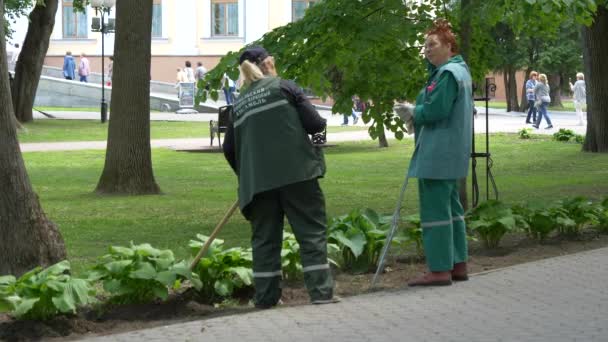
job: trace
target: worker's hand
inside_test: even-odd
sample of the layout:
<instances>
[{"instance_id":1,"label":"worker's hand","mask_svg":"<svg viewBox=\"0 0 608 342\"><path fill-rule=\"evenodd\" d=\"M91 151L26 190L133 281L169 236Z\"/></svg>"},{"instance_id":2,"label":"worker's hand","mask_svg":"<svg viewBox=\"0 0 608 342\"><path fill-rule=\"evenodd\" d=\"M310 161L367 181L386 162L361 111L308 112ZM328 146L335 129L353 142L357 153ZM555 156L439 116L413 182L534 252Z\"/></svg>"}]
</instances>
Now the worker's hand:
<instances>
[{"instance_id":1,"label":"worker's hand","mask_svg":"<svg viewBox=\"0 0 608 342\"><path fill-rule=\"evenodd\" d=\"M412 105L407 104L403 103L399 103L393 107L393 109L402 120L407 123L407 121L412 120L413 120L414 108L416 108Z\"/></svg>"}]
</instances>

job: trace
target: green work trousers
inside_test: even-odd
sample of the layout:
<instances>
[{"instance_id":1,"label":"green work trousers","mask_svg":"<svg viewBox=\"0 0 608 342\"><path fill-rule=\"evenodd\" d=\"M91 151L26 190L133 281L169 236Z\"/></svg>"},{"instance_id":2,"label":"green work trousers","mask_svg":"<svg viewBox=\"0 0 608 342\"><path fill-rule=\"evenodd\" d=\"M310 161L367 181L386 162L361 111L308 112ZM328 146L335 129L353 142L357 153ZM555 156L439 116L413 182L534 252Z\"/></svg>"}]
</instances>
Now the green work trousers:
<instances>
[{"instance_id":1,"label":"green work trousers","mask_svg":"<svg viewBox=\"0 0 608 342\"><path fill-rule=\"evenodd\" d=\"M281 296L281 255L284 221L286 215L299 244L305 284L311 300L330 299L333 295L333 280L327 258L327 224L325 209L325 200L317 179L287 185L276 189L256 194L251 202L247 207L247 218L251 221L252 229L253 267L255 291L255 305L271 306L276 304Z\"/></svg>"},{"instance_id":2,"label":"green work trousers","mask_svg":"<svg viewBox=\"0 0 608 342\"><path fill-rule=\"evenodd\" d=\"M421 226L423 231L423 243L428 269L433 272L442 272L452 270L455 263L466 262L468 253L467 248L466 229L464 219L464 211L459 198L458 180L418 179L419 190Z\"/></svg>"}]
</instances>

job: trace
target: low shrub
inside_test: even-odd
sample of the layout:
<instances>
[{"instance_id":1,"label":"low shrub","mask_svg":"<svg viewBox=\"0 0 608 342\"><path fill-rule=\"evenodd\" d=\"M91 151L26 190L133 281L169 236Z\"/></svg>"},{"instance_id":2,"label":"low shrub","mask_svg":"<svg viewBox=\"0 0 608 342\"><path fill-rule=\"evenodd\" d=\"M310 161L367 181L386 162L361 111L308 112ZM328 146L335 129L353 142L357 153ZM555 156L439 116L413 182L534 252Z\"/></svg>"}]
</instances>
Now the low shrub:
<instances>
[{"instance_id":1,"label":"low shrub","mask_svg":"<svg viewBox=\"0 0 608 342\"><path fill-rule=\"evenodd\" d=\"M380 217L376 212L371 209L366 209L362 211L356 209L346 215L334 218L330 221L329 230L328 241L337 245L341 251L339 253L342 260L341 264L344 270L350 271L354 273L363 273L372 271L377 267L379 256L385 243L390 227L390 223L392 216L386 216ZM404 240L402 234L394 237L392 242L396 244L401 244Z\"/></svg>"},{"instance_id":2,"label":"low shrub","mask_svg":"<svg viewBox=\"0 0 608 342\"><path fill-rule=\"evenodd\" d=\"M570 218L558 226L558 230L561 235L571 236L575 236L579 235L582 228L586 225L597 225L602 211L599 206L594 204L582 196L572 198L568 198L558 202L563 210L565 217Z\"/></svg>"},{"instance_id":3,"label":"low shrub","mask_svg":"<svg viewBox=\"0 0 608 342\"><path fill-rule=\"evenodd\" d=\"M231 296L235 290L251 287L253 283L252 258L252 253L251 248L244 249L240 247L236 247L224 250L224 241L220 239L215 239L212 243L206 255L200 259L199 263L195 266L194 271L202 283L199 292L204 301L215 302ZM189 246L193 255L196 255L208 238L207 236L201 234L197 234L197 240L191 240Z\"/></svg>"},{"instance_id":4,"label":"low shrub","mask_svg":"<svg viewBox=\"0 0 608 342\"><path fill-rule=\"evenodd\" d=\"M405 216L404 221L406 223L405 234L404 232L405 241L411 243L415 247L416 255L421 258L424 257L424 249L422 235L421 221L418 214Z\"/></svg>"},{"instance_id":5,"label":"low shrub","mask_svg":"<svg viewBox=\"0 0 608 342\"><path fill-rule=\"evenodd\" d=\"M532 129L528 128L522 128L519 132L518 130L518 135L520 139L530 139L531 137Z\"/></svg>"},{"instance_id":6,"label":"low shrub","mask_svg":"<svg viewBox=\"0 0 608 342\"><path fill-rule=\"evenodd\" d=\"M66 259L45 269L38 267L26 273L17 279L13 276L0 276L0 312L9 312L14 316L21 319L32 319L43 320L51 318L59 314L75 314L78 307L95 302L96 291L87 279L74 278L69 275L70 269L70 264Z\"/></svg>"},{"instance_id":7,"label":"low shrub","mask_svg":"<svg viewBox=\"0 0 608 342\"><path fill-rule=\"evenodd\" d=\"M560 128L559 131L553 134L553 139L557 141L569 141L570 139L575 138L575 132L569 129Z\"/></svg>"},{"instance_id":8,"label":"low shrub","mask_svg":"<svg viewBox=\"0 0 608 342\"><path fill-rule=\"evenodd\" d=\"M129 303L146 303L158 299L165 300L168 296L169 287L175 290L180 288L183 282L187 280L196 288L201 288L201 282L197 274L191 272L186 261L176 263L172 250L159 250L146 243L135 246L131 241L130 247L114 246L109 247L109 254L102 256L99 261L88 274L89 279L102 281L104 289L111 295L109 302L122 304Z\"/></svg>"},{"instance_id":9,"label":"low shrub","mask_svg":"<svg viewBox=\"0 0 608 342\"><path fill-rule=\"evenodd\" d=\"M489 200L481 204L467 213L467 224L470 229L480 237L484 246L489 249L497 248L501 240L505 234L516 229L516 220L510 207L506 206L502 202L494 200Z\"/></svg>"}]
</instances>

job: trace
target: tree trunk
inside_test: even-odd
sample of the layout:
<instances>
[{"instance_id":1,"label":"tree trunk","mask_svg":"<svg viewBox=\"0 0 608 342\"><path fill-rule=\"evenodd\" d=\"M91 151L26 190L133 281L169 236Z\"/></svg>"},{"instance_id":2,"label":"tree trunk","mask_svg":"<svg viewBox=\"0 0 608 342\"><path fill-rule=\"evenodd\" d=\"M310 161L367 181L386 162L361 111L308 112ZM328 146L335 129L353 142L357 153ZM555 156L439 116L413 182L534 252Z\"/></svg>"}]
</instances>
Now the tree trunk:
<instances>
[{"instance_id":1,"label":"tree trunk","mask_svg":"<svg viewBox=\"0 0 608 342\"><path fill-rule=\"evenodd\" d=\"M505 68L503 77L504 77L505 90L506 94L507 112L515 111L519 108L518 103L517 93L516 78L516 68L510 65Z\"/></svg>"},{"instance_id":2,"label":"tree trunk","mask_svg":"<svg viewBox=\"0 0 608 342\"><path fill-rule=\"evenodd\" d=\"M39 200L30 183L18 143L14 121L14 113L10 94L9 86L4 27L4 0L0 0L0 190L0 275L12 274L19 276L37 266L48 266L66 258L65 246L61 234L55 225L47 218L40 205Z\"/></svg>"},{"instance_id":3,"label":"tree trunk","mask_svg":"<svg viewBox=\"0 0 608 342\"><path fill-rule=\"evenodd\" d=\"M382 148L389 147L388 141L383 127L379 132L378 137L379 147Z\"/></svg>"},{"instance_id":4,"label":"tree trunk","mask_svg":"<svg viewBox=\"0 0 608 342\"><path fill-rule=\"evenodd\" d=\"M554 74L548 74L548 80L550 88L550 95L551 99L550 106L557 107L563 107L561 99L561 77L559 73Z\"/></svg>"},{"instance_id":5,"label":"tree trunk","mask_svg":"<svg viewBox=\"0 0 608 342\"><path fill-rule=\"evenodd\" d=\"M588 119L587 130L583 151L592 152L608 152L608 77L608 65L604 60L605 56L608 55L608 41L606 38L606 32L608 32L608 8L603 6L599 6L593 24L589 27L583 28L583 51L585 74L585 78L587 93L587 115Z\"/></svg>"},{"instance_id":6,"label":"tree trunk","mask_svg":"<svg viewBox=\"0 0 608 342\"><path fill-rule=\"evenodd\" d=\"M55 17L58 6L58 0L47 0L42 4L36 5L29 17L30 21L22 49L15 66L14 91L12 95L12 101L17 119L21 122L28 122L33 120L33 115L32 110L39 81L42 71L44 61L49 45L50 38L55 22Z\"/></svg>"},{"instance_id":7,"label":"tree trunk","mask_svg":"<svg viewBox=\"0 0 608 342\"><path fill-rule=\"evenodd\" d=\"M150 137L150 84L152 1L148 0L117 1L116 12L116 29L114 61L113 86L107 148L104 169L96 189L97 193L118 194L156 194L161 191L155 181L152 167Z\"/></svg>"}]
</instances>

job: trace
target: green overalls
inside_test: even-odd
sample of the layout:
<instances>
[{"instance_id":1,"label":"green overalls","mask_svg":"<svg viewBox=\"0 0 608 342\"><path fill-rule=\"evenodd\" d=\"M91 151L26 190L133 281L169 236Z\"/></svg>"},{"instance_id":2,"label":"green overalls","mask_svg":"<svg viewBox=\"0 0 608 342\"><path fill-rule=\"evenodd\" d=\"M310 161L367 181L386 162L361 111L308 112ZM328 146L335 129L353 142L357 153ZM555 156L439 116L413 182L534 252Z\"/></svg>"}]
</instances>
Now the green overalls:
<instances>
[{"instance_id":1,"label":"green overalls","mask_svg":"<svg viewBox=\"0 0 608 342\"><path fill-rule=\"evenodd\" d=\"M416 147L409 168L408 177L418 177L421 225L423 229L423 242L428 267L431 272L451 271L455 263L466 262L468 253L463 208L459 200L458 179L467 177L471 150L473 105L472 92L472 80L467 66L460 55L456 55L439 67L430 66L430 76L426 85L417 97L414 114Z\"/></svg>"},{"instance_id":2,"label":"green overalls","mask_svg":"<svg viewBox=\"0 0 608 342\"><path fill-rule=\"evenodd\" d=\"M312 301L333 298L333 282L327 258L327 223L324 197L317 180L325 174L324 156L320 148L313 146L301 123L297 110L280 91L280 78L265 78L250 85L239 97L234 106L234 127L236 156L239 184L239 202L241 210L252 226L253 270L255 289L255 302L257 306L268 307L276 304L281 296L280 282L281 278L281 256L284 216L288 218L300 247L305 283Z\"/></svg>"}]
</instances>

